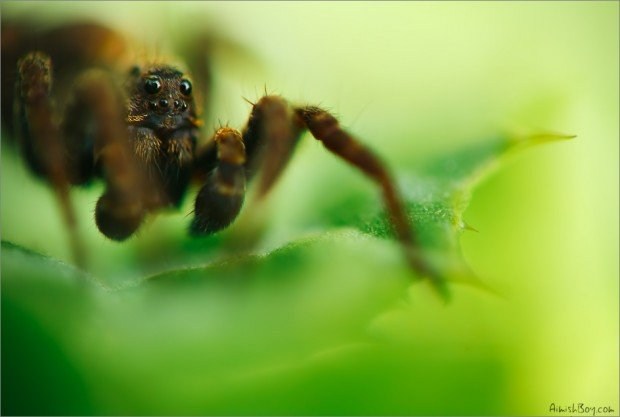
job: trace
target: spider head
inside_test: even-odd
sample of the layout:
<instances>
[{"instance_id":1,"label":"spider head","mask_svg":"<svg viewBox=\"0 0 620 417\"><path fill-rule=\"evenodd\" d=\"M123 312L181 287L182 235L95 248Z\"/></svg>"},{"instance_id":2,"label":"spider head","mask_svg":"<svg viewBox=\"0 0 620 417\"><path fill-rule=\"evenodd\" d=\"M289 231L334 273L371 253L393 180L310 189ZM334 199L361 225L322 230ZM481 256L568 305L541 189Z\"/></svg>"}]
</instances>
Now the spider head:
<instances>
[{"instance_id":1,"label":"spider head","mask_svg":"<svg viewBox=\"0 0 620 417\"><path fill-rule=\"evenodd\" d=\"M196 117L191 81L181 71L174 67L165 65L157 65L142 71L138 68L132 69L132 78L129 102L129 120L142 126L151 128L157 131L171 131L187 125Z\"/></svg>"}]
</instances>

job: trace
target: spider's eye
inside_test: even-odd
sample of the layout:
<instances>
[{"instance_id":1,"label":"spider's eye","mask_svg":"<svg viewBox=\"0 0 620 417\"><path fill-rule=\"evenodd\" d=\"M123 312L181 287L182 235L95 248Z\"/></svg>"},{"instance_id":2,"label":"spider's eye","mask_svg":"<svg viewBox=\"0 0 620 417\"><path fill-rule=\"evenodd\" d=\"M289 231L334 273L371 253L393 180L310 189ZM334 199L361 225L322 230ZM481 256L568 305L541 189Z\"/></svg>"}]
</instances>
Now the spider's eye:
<instances>
[{"instance_id":1,"label":"spider's eye","mask_svg":"<svg viewBox=\"0 0 620 417\"><path fill-rule=\"evenodd\" d=\"M161 89L161 83L159 79L157 78L149 78L145 80L144 87L145 91L150 94L154 94L158 93Z\"/></svg>"},{"instance_id":2,"label":"spider's eye","mask_svg":"<svg viewBox=\"0 0 620 417\"><path fill-rule=\"evenodd\" d=\"M191 83L187 80L182 80L180 84L180 89L181 93L187 96L191 94L192 88L192 87Z\"/></svg>"}]
</instances>

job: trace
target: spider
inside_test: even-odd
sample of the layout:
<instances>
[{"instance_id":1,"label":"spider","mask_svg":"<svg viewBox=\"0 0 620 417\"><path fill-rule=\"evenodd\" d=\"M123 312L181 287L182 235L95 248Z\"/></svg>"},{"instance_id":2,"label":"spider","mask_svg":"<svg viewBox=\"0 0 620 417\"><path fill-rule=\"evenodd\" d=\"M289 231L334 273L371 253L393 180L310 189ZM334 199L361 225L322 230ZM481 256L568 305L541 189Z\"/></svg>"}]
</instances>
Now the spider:
<instances>
[{"instance_id":1,"label":"spider","mask_svg":"<svg viewBox=\"0 0 620 417\"><path fill-rule=\"evenodd\" d=\"M123 241L136 233L146 216L170 207L178 208L192 182L199 185L189 232L196 236L213 234L229 226L241 212L248 182L255 179L257 199L264 198L282 173L304 131L309 131L327 150L359 170L378 186L393 228L409 262L417 272L428 276L428 268L419 255L412 227L389 169L373 152L341 127L334 115L317 106L291 104L281 96L267 94L251 104L249 119L241 131L228 126L217 129L207 141L200 140L203 125L196 95L200 89L208 96L210 83L209 65L206 59L192 61L197 82L180 66L165 62L149 62L119 70L126 47L124 37L100 24L72 23L38 33L22 26L2 23L2 110L5 126L16 140L29 169L50 184L56 194L72 236L72 246L77 260L83 256L75 231L75 219L69 196L70 186L87 184L97 178L104 182L105 190L95 205L95 222L101 233L111 240Z\"/></svg>"}]
</instances>

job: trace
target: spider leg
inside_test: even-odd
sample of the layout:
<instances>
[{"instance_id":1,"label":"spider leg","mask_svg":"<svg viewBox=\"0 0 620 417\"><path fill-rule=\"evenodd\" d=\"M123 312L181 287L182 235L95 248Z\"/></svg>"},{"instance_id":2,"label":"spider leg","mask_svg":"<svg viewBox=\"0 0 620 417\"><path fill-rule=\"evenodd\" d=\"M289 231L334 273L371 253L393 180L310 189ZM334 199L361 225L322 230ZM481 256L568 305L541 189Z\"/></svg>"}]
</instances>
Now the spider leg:
<instances>
[{"instance_id":1,"label":"spider leg","mask_svg":"<svg viewBox=\"0 0 620 417\"><path fill-rule=\"evenodd\" d=\"M355 139L340 127L336 118L326 111L316 107L295 108L296 113L317 140L321 141L328 150L359 169L378 184L382 190L385 204L390 214L398 238L406 245L412 245L414 241L412 230L402 202L393 180L384 163L369 149Z\"/></svg>"},{"instance_id":2,"label":"spider leg","mask_svg":"<svg viewBox=\"0 0 620 417\"><path fill-rule=\"evenodd\" d=\"M195 235L206 235L214 233L228 226L238 216L244 201L246 178L244 165L246 161L245 149L241 134L235 129L224 127L217 130L213 138L214 148L207 148L200 151L197 160L206 165L213 164L206 159L209 155L216 158L215 167L208 174L205 182L197 195L194 212L195 216L190 226L190 234Z\"/></svg>"},{"instance_id":3,"label":"spider leg","mask_svg":"<svg viewBox=\"0 0 620 417\"><path fill-rule=\"evenodd\" d=\"M66 92L70 90L77 75L85 68L99 67L116 68L126 57L128 49L124 37L112 30L98 24L73 22L50 28L43 29L33 21L8 19L3 14L1 25L1 70L2 76L0 93L2 102L2 129L12 133L6 138L11 139L14 128L14 108L9 104L14 103L16 92L14 88L19 74L17 61L32 51L41 51L51 58L54 68L54 95L62 103Z\"/></svg>"},{"instance_id":4,"label":"spider leg","mask_svg":"<svg viewBox=\"0 0 620 417\"><path fill-rule=\"evenodd\" d=\"M69 238L74 259L77 265L81 267L85 265L85 255L78 234L75 213L69 194L69 177L65 168L66 162L59 126L55 121L55 108L51 96L52 73L51 62L48 56L41 53L32 53L19 60L14 107L15 111L15 124L17 128L16 134L25 159L30 168L35 174L48 180L54 189L65 222L69 229Z\"/></svg>"},{"instance_id":5,"label":"spider leg","mask_svg":"<svg viewBox=\"0 0 620 417\"><path fill-rule=\"evenodd\" d=\"M315 138L323 143L326 148L359 169L376 182L382 188L384 200L399 239L407 248L415 245L413 232L402 202L394 183L387 169L377 156L340 127L336 118L326 111L316 107L291 108L283 98L276 96L264 96L253 107L248 124L243 132L243 136L248 156L248 177L252 178L260 168L261 176L258 186L258 198L265 196L281 174L290 158L304 128L308 128Z\"/></svg>"},{"instance_id":6,"label":"spider leg","mask_svg":"<svg viewBox=\"0 0 620 417\"><path fill-rule=\"evenodd\" d=\"M247 169L249 178L255 175L260 168L261 172L256 198L260 199L265 196L275 183L285 168L304 129L306 129L330 151L361 171L378 185L382 192L382 197L396 235L400 242L408 262L419 274L430 278L436 287L443 291L444 284L439 276L421 255L414 231L395 183L386 165L369 149L341 128L336 118L326 111L315 106L291 107L283 98L276 96L264 96L253 107L249 122L243 133L248 157Z\"/></svg>"},{"instance_id":7,"label":"spider leg","mask_svg":"<svg viewBox=\"0 0 620 417\"><path fill-rule=\"evenodd\" d=\"M76 82L67 110L65 129L66 146L72 156L69 160L72 170L75 174L74 181L78 182L89 179L92 174L101 175L106 185L106 190L96 203L95 220L100 231L110 239L121 241L129 237L138 229L147 212L146 196L151 190L137 161L129 139L129 134L124 121L124 105L122 93L106 72L99 70L90 70L82 75Z\"/></svg>"},{"instance_id":8,"label":"spider leg","mask_svg":"<svg viewBox=\"0 0 620 417\"><path fill-rule=\"evenodd\" d=\"M442 285L437 275L421 256L413 229L394 181L386 166L375 154L340 127L337 119L326 111L314 106L300 107L292 107L280 96L264 96L253 106L249 121L243 132L243 137L247 153L247 177L252 178L260 169L261 175L258 181L256 199L262 199L273 186L285 168L304 129L308 129L315 138L323 143L328 150L362 171L380 187L385 205L397 236L405 253L407 261L418 272L433 279L438 286Z\"/></svg>"},{"instance_id":9,"label":"spider leg","mask_svg":"<svg viewBox=\"0 0 620 417\"><path fill-rule=\"evenodd\" d=\"M395 183L386 165L369 149L340 127L338 120L328 112L315 106L295 107L295 114L317 140L321 141L328 150L360 170L380 187L384 203L397 236L404 251L407 261L420 274L431 279L436 287L443 291L444 284L439 276L423 258L419 250L419 246L416 241L413 227L405 210L403 202Z\"/></svg>"},{"instance_id":10,"label":"spider leg","mask_svg":"<svg viewBox=\"0 0 620 417\"><path fill-rule=\"evenodd\" d=\"M254 105L247 125L243 132L243 137L247 150L248 156L247 167L248 177L251 178L260 171L260 177L258 181L257 191L255 198L260 199L266 196L285 168L293 153L294 149L300 138L303 127L296 119L294 111L285 100L277 96L264 96Z\"/></svg>"}]
</instances>

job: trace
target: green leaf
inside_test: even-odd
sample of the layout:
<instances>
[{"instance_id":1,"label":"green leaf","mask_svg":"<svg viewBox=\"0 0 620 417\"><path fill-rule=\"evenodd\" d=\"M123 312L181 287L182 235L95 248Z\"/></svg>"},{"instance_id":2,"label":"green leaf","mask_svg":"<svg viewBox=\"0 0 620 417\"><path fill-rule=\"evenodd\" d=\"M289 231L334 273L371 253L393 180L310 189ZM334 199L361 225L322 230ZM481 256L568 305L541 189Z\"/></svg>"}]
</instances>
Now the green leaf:
<instances>
[{"instance_id":1,"label":"green leaf","mask_svg":"<svg viewBox=\"0 0 620 417\"><path fill-rule=\"evenodd\" d=\"M427 358L423 345L409 351L398 345L381 343L370 331L387 318L386 313L410 302L406 290L415 274L405 263L384 216L370 192L342 196L312 210L337 228L292 240L276 250L226 256L202 264L177 262L174 266L134 280L131 285L112 290L99 283L106 280L82 273L73 267L8 242L2 242L2 308L4 345L3 355L3 413L20 414L309 414L398 414L493 413L504 379L493 352L466 357L453 356L449 369ZM426 260L432 264L440 278L483 287L462 258L458 237L468 227L462 218L474 187L507 152L534 144L567 138L561 135L519 136L501 136L453 153L424 161L397 175ZM419 300L437 298L417 284L412 289ZM456 396L471 399L449 407L446 400ZM226 243L219 237L201 242L210 245ZM489 395L476 395L477 388ZM43 398L35 404L28 398ZM315 400L299 401L306 395Z\"/></svg>"}]
</instances>

